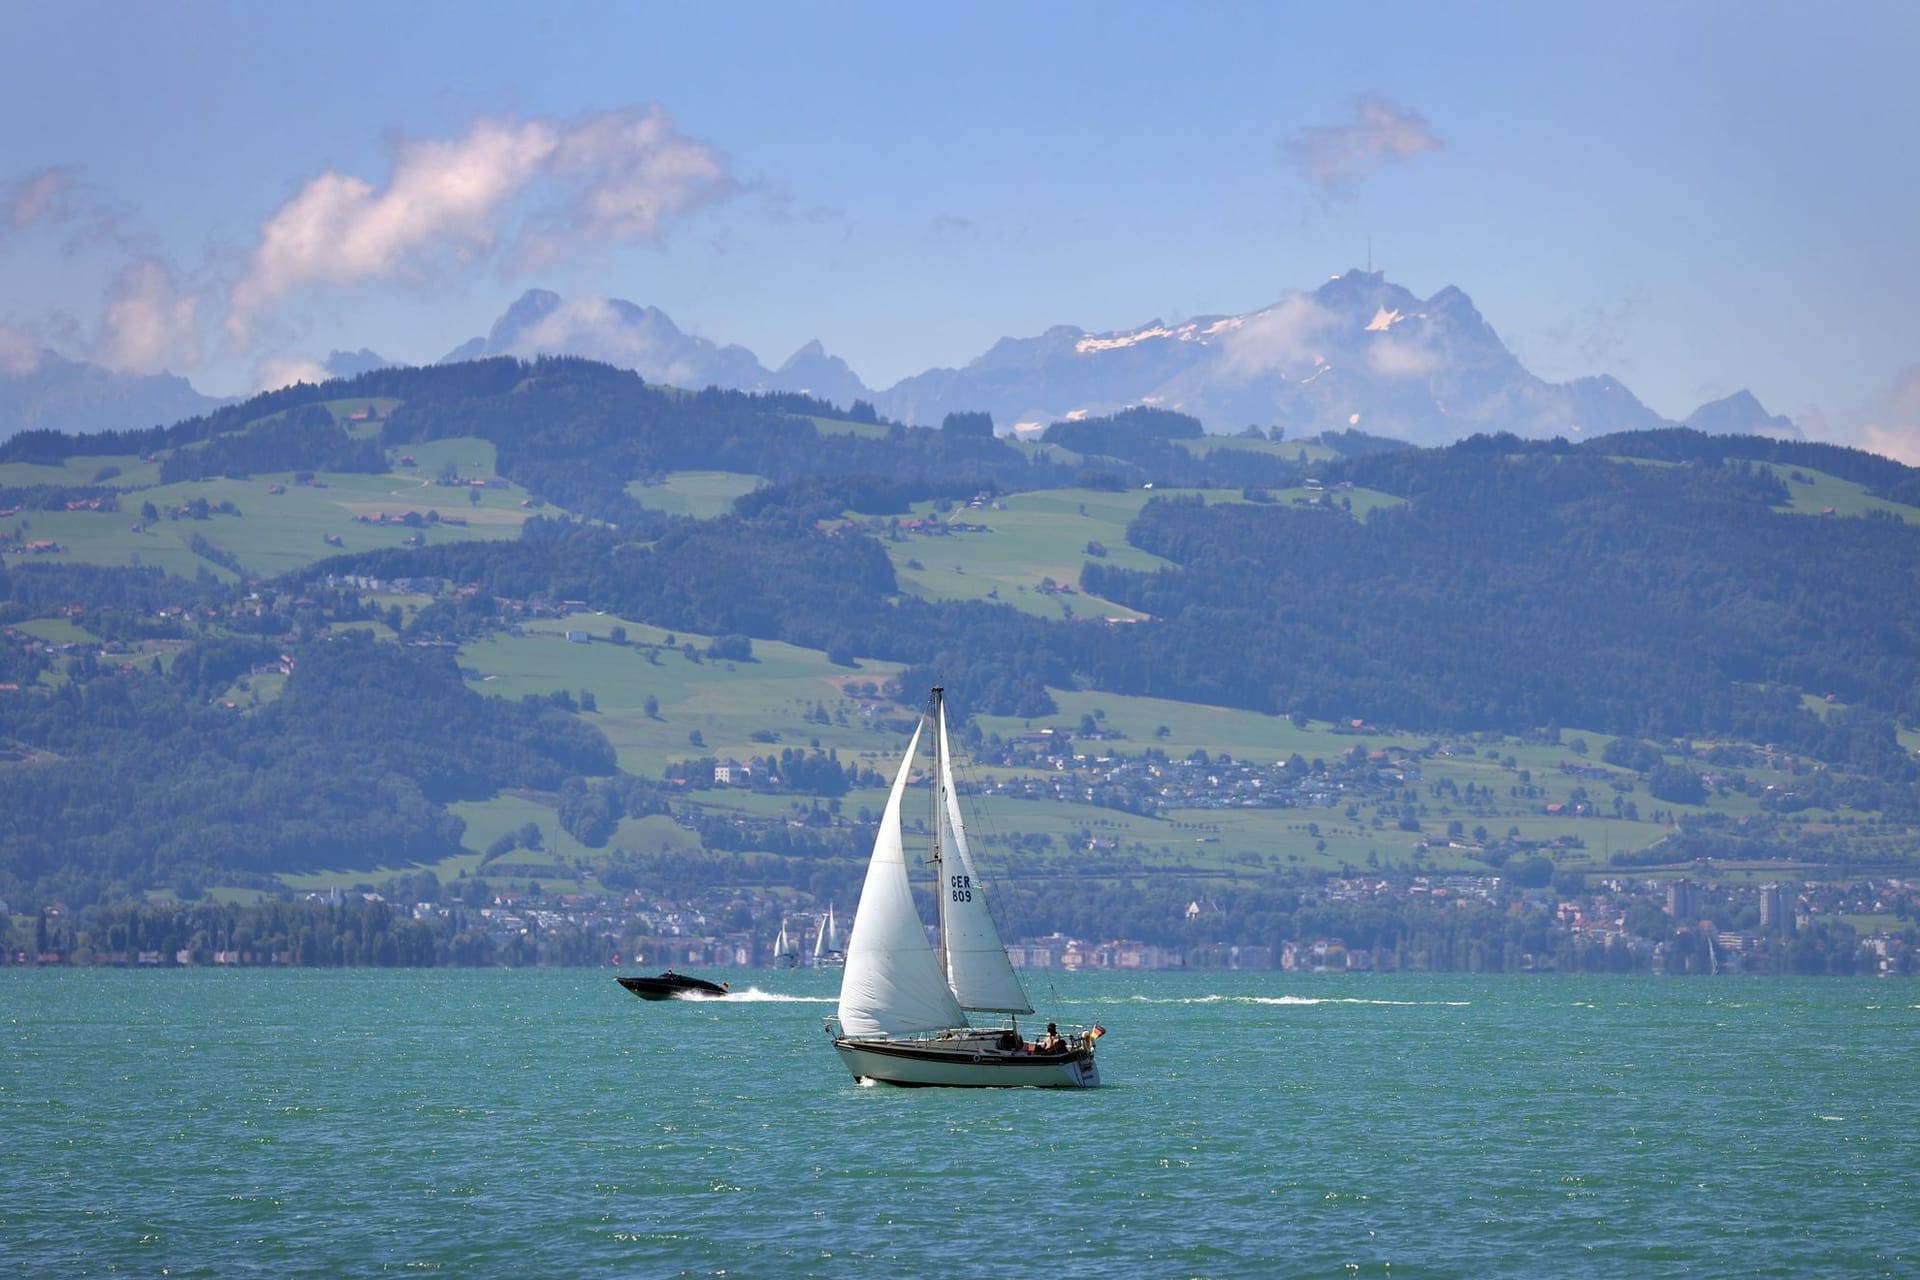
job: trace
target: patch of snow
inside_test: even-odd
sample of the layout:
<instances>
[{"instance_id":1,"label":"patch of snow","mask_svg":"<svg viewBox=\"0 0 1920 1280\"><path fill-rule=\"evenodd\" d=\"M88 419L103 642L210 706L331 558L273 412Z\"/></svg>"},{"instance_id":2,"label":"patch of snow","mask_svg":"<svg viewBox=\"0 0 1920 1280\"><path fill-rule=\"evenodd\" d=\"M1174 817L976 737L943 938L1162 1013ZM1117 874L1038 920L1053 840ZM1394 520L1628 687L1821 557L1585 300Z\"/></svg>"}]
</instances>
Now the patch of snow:
<instances>
[{"instance_id":1,"label":"patch of snow","mask_svg":"<svg viewBox=\"0 0 1920 1280\"><path fill-rule=\"evenodd\" d=\"M1174 336L1174 331L1161 326L1154 326L1130 333L1107 337L1084 337L1076 343L1075 351L1082 354L1128 347L1151 338L1164 338Z\"/></svg>"},{"instance_id":2,"label":"patch of snow","mask_svg":"<svg viewBox=\"0 0 1920 1280\"><path fill-rule=\"evenodd\" d=\"M1068 412L1063 420L1068 421L1080 421L1085 419L1088 415L1088 411L1083 408L1077 408Z\"/></svg>"},{"instance_id":3,"label":"patch of snow","mask_svg":"<svg viewBox=\"0 0 1920 1280\"><path fill-rule=\"evenodd\" d=\"M1377 309L1376 314L1364 329L1369 332L1386 332L1396 323L1406 318L1397 308L1390 311L1382 305Z\"/></svg>"}]
</instances>

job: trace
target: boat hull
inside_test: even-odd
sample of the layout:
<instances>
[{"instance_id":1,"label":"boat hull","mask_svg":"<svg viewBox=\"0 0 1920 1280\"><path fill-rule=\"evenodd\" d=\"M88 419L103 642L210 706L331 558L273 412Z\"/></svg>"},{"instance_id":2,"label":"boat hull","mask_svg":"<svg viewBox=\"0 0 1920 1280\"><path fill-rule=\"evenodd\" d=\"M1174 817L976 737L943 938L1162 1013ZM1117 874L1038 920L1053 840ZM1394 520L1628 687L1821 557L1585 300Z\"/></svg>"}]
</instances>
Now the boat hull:
<instances>
[{"instance_id":1,"label":"boat hull","mask_svg":"<svg viewBox=\"0 0 1920 1280\"><path fill-rule=\"evenodd\" d=\"M1052 1054L1000 1047L997 1037L963 1037L919 1040L859 1039L841 1036L833 1041L837 1053L856 1079L905 1086L1069 1088L1090 1088L1099 1085L1099 1073L1092 1048L1083 1046Z\"/></svg>"},{"instance_id":2,"label":"boat hull","mask_svg":"<svg viewBox=\"0 0 1920 1280\"><path fill-rule=\"evenodd\" d=\"M628 976L617 977L617 983L640 998L648 1000L691 999L711 999L725 997L729 992L724 985L682 975L662 975L658 977Z\"/></svg>"}]
</instances>

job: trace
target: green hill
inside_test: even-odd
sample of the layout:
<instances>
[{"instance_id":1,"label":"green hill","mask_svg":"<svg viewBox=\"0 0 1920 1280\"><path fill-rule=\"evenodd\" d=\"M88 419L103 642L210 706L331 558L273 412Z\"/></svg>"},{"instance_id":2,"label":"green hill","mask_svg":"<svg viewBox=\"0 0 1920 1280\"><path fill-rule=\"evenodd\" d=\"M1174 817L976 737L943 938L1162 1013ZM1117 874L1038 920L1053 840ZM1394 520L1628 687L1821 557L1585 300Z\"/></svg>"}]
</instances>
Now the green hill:
<instances>
[{"instance_id":1,"label":"green hill","mask_svg":"<svg viewBox=\"0 0 1920 1280\"><path fill-rule=\"evenodd\" d=\"M407 875L853 897L887 772L926 684L948 686L1005 850L1073 898L1051 922L1025 890L1013 896L1017 919L1052 928L1130 884L1278 888L1333 871L1508 872L1809 877L1911 865L1920 818L1920 593L1915 472L1854 451L1661 432L1570 445L1482 437L1445 450L1394 449L1377 440L1197 439L1178 414L1066 423L1039 443L995 440L959 414L939 431L853 421L806 397L676 392L586 361L493 361L283 391L166 428L90 438L25 432L0 447L0 898L78 906L164 892L278 891ZM716 765L734 761L751 781L716 784Z\"/></svg>"}]
</instances>

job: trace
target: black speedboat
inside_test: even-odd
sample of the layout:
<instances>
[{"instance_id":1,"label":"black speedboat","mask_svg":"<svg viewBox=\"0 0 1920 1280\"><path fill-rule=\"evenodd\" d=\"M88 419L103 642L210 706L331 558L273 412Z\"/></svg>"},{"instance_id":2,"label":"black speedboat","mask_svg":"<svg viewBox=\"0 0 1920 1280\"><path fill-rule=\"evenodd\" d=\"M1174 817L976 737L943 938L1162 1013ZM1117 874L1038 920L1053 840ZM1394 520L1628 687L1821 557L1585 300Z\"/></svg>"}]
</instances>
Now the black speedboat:
<instances>
[{"instance_id":1,"label":"black speedboat","mask_svg":"<svg viewBox=\"0 0 1920 1280\"><path fill-rule=\"evenodd\" d=\"M680 998L702 999L723 997L728 994L728 984L714 982L668 970L656 977L634 976L617 977L619 984L642 999L661 1000Z\"/></svg>"}]
</instances>

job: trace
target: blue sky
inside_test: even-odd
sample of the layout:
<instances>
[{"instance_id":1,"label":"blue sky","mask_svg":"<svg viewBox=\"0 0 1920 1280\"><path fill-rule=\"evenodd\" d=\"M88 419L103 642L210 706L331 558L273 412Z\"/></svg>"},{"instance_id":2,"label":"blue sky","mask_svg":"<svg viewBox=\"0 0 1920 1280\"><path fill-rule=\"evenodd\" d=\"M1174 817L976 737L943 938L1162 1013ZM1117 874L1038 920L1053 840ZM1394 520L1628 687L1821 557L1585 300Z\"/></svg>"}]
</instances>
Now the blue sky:
<instances>
[{"instance_id":1,"label":"blue sky","mask_svg":"<svg viewBox=\"0 0 1920 1280\"><path fill-rule=\"evenodd\" d=\"M43 347L122 368L182 372L209 393L241 393L286 377L340 346L426 363L479 332L528 286L656 304L692 333L745 345L772 366L815 337L876 388L1061 323L1102 330L1259 308L1367 260L1422 296L1458 284L1529 367L1552 380L1610 371L1669 417L1744 386L1811 434L1920 459L1920 166L1913 162L1920 7L1908 3L1453 5L648 5L0 3L0 367Z\"/></svg>"}]
</instances>

